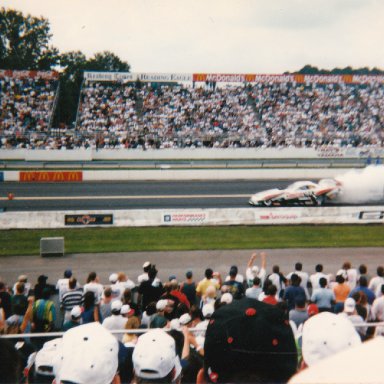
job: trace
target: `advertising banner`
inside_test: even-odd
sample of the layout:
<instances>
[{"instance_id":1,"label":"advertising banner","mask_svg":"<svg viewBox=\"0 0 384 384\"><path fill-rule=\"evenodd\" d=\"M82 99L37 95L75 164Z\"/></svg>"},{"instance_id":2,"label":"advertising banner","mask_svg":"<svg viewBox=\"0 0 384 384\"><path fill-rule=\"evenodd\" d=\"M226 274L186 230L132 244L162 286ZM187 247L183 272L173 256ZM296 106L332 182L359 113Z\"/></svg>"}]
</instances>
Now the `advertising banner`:
<instances>
[{"instance_id":1,"label":"advertising banner","mask_svg":"<svg viewBox=\"0 0 384 384\"><path fill-rule=\"evenodd\" d=\"M19 181L22 182L81 182L83 179L83 171L21 171L19 175Z\"/></svg>"},{"instance_id":2,"label":"advertising banner","mask_svg":"<svg viewBox=\"0 0 384 384\"><path fill-rule=\"evenodd\" d=\"M132 73L126 72L103 72L85 71L84 74L84 79L88 81L104 81L115 82L119 81L122 82L135 81L136 79L136 75Z\"/></svg>"},{"instance_id":3,"label":"advertising banner","mask_svg":"<svg viewBox=\"0 0 384 384\"><path fill-rule=\"evenodd\" d=\"M20 78L18 79L27 78L39 78L49 80L57 79L60 77L59 76L58 72L54 71L30 71L26 70L22 71L4 70L0 70L0 78L8 77L11 78Z\"/></svg>"},{"instance_id":4,"label":"advertising banner","mask_svg":"<svg viewBox=\"0 0 384 384\"><path fill-rule=\"evenodd\" d=\"M207 212L201 211L189 212L181 211L179 212L175 212L169 213L165 212L162 216L162 224L173 225L200 225L208 222L208 216Z\"/></svg>"},{"instance_id":5,"label":"advertising banner","mask_svg":"<svg viewBox=\"0 0 384 384\"><path fill-rule=\"evenodd\" d=\"M137 73L136 75L138 80L145 82L192 82L192 74L174 73Z\"/></svg>"},{"instance_id":6,"label":"advertising banner","mask_svg":"<svg viewBox=\"0 0 384 384\"><path fill-rule=\"evenodd\" d=\"M65 215L65 225L78 226L82 226L103 225L113 225L113 214L83 214L85 215L77 214L71 215Z\"/></svg>"}]
</instances>

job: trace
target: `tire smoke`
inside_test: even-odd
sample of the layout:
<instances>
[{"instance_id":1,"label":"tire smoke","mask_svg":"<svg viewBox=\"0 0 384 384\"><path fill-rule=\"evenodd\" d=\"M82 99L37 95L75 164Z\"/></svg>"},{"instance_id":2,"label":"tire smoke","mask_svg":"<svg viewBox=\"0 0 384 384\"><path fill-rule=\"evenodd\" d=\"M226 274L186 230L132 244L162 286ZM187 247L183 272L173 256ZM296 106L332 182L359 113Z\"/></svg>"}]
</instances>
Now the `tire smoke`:
<instances>
[{"instance_id":1,"label":"tire smoke","mask_svg":"<svg viewBox=\"0 0 384 384\"><path fill-rule=\"evenodd\" d=\"M342 183L342 192L337 199L339 201L345 203L379 202L384 200L384 165L372 165L360 170L352 170L342 175L336 177L334 178Z\"/></svg>"}]
</instances>

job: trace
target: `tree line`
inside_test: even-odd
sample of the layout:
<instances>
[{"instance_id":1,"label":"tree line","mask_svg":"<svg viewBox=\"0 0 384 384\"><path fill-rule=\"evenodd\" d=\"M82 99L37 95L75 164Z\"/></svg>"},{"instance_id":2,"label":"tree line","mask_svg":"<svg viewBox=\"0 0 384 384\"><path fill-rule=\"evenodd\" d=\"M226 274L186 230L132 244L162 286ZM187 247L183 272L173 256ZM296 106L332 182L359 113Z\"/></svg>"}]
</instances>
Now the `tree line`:
<instances>
[{"instance_id":1,"label":"tree line","mask_svg":"<svg viewBox=\"0 0 384 384\"><path fill-rule=\"evenodd\" d=\"M130 65L112 52L108 51L99 52L88 58L80 51L73 51L62 53L55 47L50 44L51 34L49 21L43 17L37 17L29 15L24 15L19 11L2 7L0 11L0 69L25 70L46 70L59 69L60 75L60 89L59 100L54 121L55 126L62 124L68 126L75 120L77 108L84 71L103 71L130 72ZM376 68L371 69L367 68L354 69L350 67L325 70L306 64L301 70L292 73L305 74L356 74L367 75L371 74L382 75L384 71Z\"/></svg>"}]
</instances>

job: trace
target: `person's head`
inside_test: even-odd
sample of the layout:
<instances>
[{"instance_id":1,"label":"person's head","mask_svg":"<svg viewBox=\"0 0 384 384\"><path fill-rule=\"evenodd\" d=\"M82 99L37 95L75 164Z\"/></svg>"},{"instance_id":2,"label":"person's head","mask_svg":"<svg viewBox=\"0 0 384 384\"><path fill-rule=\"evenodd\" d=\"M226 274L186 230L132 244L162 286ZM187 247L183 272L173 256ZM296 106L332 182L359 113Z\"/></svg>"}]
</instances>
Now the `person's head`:
<instances>
[{"instance_id":1,"label":"person's head","mask_svg":"<svg viewBox=\"0 0 384 384\"><path fill-rule=\"evenodd\" d=\"M116 279L120 282L124 282L127 281L127 277L125 273L123 272L119 272L117 273L118 279Z\"/></svg>"},{"instance_id":2,"label":"person's head","mask_svg":"<svg viewBox=\"0 0 384 384\"><path fill-rule=\"evenodd\" d=\"M327 279L323 277L322 276L319 280L319 284L321 288L325 288L327 285Z\"/></svg>"},{"instance_id":3,"label":"person's head","mask_svg":"<svg viewBox=\"0 0 384 384\"><path fill-rule=\"evenodd\" d=\"M77 282L76 278L72 277L70 279L69 277L68 283L69 289L73 289L72 290L76 288Z\"/></svg>"},{"instance_id":4,"label":"person's head","mask_svg":"<svg viewBox=\"0 0 384 384\"><path fill-rule=\"evenodd\" d=\"M154 279L156 278L158 272L155 265L151 265L151 266L148 271L148 275L149 279L153 280Z\"/></svg>"},{"instance_id":5,"label":"person's head","mask_svg":"<svg viewBox=\"0 0 384 384\"><path fill-rule=\"evenodd\" d=\"M236 278L238 272L238 268L236 266L232 266L229 271L229 276L234 279L235 278Z\"/></svg>"},{"instance_id":6,"label":"person's head","mask_svg":"<svg viewBox=\"0 0 384 384\"><path fill-rule=\"evenodd\" d=\"M348 297L345 301L343 311L348 314L353 314L355 311L356 306L356 302L352 297Z\"/></svg>"},{"instance_id":7,"label":"person's head","mask_svg":"<svg viewBox=\"0 0 384 384\"><path fill-rule=\"evenodd\" d=\"M72 270L68 269L64 271L64 278L70 278L72 275Z\"/></svg>"},{"instance_id":8,"label":"person's head","mask_svg":"<svg viewBox=\"0 0 384 384\"><path fill-rule=\"evenodd\" d=\"M277 288L274 284L270 284L267 289L267 290L266 294L270 296L275 296L277 293Z\"/></svg>"},{"instance_id":9,"label":"person's head","mask_svg":"<svg viewBox=\"0 0 384 384\"><path fill-rule=\"evenodd\" d=\"M107 298L108 299L112 297L112 288L109 286L105 288L104 291L104 298Z\"/></svg>"},{"instance_id":10,"label":"person's head","mask_svg":"<svg viewBox=\"0 0 384 384\"><path fill-rule=\"evenodd\" d=\"M365 264L361 264L358 269L361 276L362 275L366 275L367 273L367 266Z\"/></svg>"},{"instance_id":11,"label":"person's head","mask_svg":"<svg viewBox=\"0 0 384 384\"><path fill-rule=\"evenodd\" d=\"M114 300L111 304L111 311L112 315L119 315L123 304L122 303L120 300Z\"/></svg>"},{"instance_id":12,"label":"person's head","mask_svg":"<svg viewBox=\"0 0 384 384\"><path fill-rule=\"evenodd\" d=\"M204 347L205 351L204 362L204 370L206 378L209 382L223 383L238 382L266 382L271 383L286 382L296 370L297 356L293 334L290 326L285 320L284 312L277 308L253 299L244 298L233 302L219 308L213 313L207 329Z\"/></svg>"},{"instance_id":13,"label":"person's head","mask_svg":"<svg viewBox=\"0 0 384 384\"><path fill-rule=\"evenodd\" d=\"M88 282L86 283L89 283L96 280L97 276L96 272L90 272L86 281Z\"/></svg>"},{"instance_id":14,"label":"person's head","mask_svg":"<svg viewBox=\"0 0 384 384\"><path fill-rule=\"evenodd\" d=\"M259 277L255 277L253 280L253 286L259 287L261 283L261 279Z\"/></svg>"},{"instance_id":15,"label":"person's head","mask_svg":"<svg viewBox=\"0 0 384 384\"><path fill-rule=\"evenodd\" d=\"M347 261L343 263L342 268L342 269L347 270L351 269L351 263L348 261Z\"/></svg>"},{"instance_id":16,"label":"person's head","mask_svg":"<svg viewBox=\"0 0 384 384\"><path fill-rule=\"evenodd\" d=\"M193 272L189 270L190 271L187 271L185 276L186 276L187 279L192 279L193 275Z\"/></svg>"},{"instance_id":17,"label":"person's head","mask_svg":"<svg viewBox=\"0 0 384 384\"><path fill-rule=\"evenodd\" d=\"M154 329L147 332L139 337L133 353L132 358L136 380L139 383L145 382L152 383L170 383L179 381L181 374L181 366L179 357L176 352L176 344L174 338L161 329Z\"/></svg>"},{"instance_id":18,"label":"person's head","mask_svg":"<svg viewBox=\"0 0 384 384\"><path fill-rule=\"evenodd\" d=\"M301 262L297 262L295 265L295 270L298 271L302 271L302 264Z\"/></svg>"},{"instance_id":19,"label":"person's head","mask_svg":"<svg viewBox=\"0 0 384 384\"><path fill-rule=\"evenodd\" d=\"M71 311L71 319L74 321L80 321L82 312L80 306L74 306Z\"/></svg>"},{"instance_id":20,"label":"person's head","mask_svg":"<svg viewBox=\"0 0 384 384\"><path fill-rule=\"evenodd\" d=\"M209 285L211 286L208 286L205 293L207 297L214 298L216 295L216 289L213 285Z\"/></svg>"},{"instance_id":21,"label":"person's head","mask_svg":"<svg viewBox=\"0 0 384 384\"><path fill-rule=\"evenodd\" d=\"M145 273L149 273L148 272L151 267L151 263L148 261L146 261L143 265L143 270Z\"/></svg>"},{"instance_id":22,"label":"person's head","mask_svg":"<svg viewBox=\"0 0 384 384\"><path fill-rule=\"evenodd\" d=\"M382 266L378 266L377 269L377 275L380 277L384 277L384 267Z\"/></svg>"},{"instance_id":23,"label":"person's head","mask_svg":"<svg viewBox=\"0 0 384 384\"><path fill-rule=\"evenodd\" d=\"M17 283L15 288L16 290L16 294L20 295L24 293L25 289L25 284L21 282Z\"/></svg>"},{"instance_id":24,"label":"person's head","mask_svg":"<svg viewBox=\"0 0 384 384\"><path fill-rule=\"evenodd\" d=\"M123 302L126 303L130 303L132 299L132 292L130 288L125 288L124 292L123 293Z\"/></svg>"},{"instance_id":25,"label":"person's head","mask_svg":"<svg viewBox=\"0 0 384 384\"><path fill-rule=\"evenodd\" d=\"M211 268L207 268L205 271L205 276L207 279L211 279L213 276L213 270Z\"/></svg>"},{"instance_id":26,"label":"person's head","mask_svg":"<svg viewBox=\"0 0 384 384\"><path fill-rule=\"evenodd\" d=\"M272 269L272 272L275 273L279 274L280 273L280 269L278 265L274 265Z\"/></svg>"},{"instance_id":27,"label":"person's head","mask_svg":"<svg viewBox=\"0 0 384 384\"><path fill-rule=\"evenodd\" d=\"M297 274L293 273L291 276L290 281L291 279L291 284L294 286L299 286L300 284L301 279L300 278Z\"/></svg>"},{"instance_id":28,"label":"person's head","mask_svg":"<svg viewBox=\"0 0 384 384\"><path fill-rule=\"evenodd\" d=\"M336 274L336 281L338 284L342 284L346 281L345 280L342 274L338 274L337 276Z\"/></svg>"},{"instance_id":29,"label":"person's head","mask_svg":"<svg viewBox=\"0 0 384 384\"><path fill-rule=\"evenodd\" d=\"M62 345L59 349L54 360L54 368L56 383L65 383L63 382L77 383L110 384L117 374L118 366L118 355L119 347L117 339L105 328L99 322L95 322L87 324L80 325L65 332L62 339Z\"/></svg>"},{"instance_id":30,"label":"person's head","mask_svg":"<svg viewBox=\"0 0 384 384\"><path fill-rule=\"evenodd\" d=\"M317 363L321 360L330 356L340 351L351 347L360 344L361 340L351 321L344 316L338 315L328 312L322 312L315 316L309 318L304 324L302 334L302 348L303 358L306 364L310 366Z\"/></svg>"},{"instance_id":31,"label":"person's head","mask_svg":"<svg viewBox=\"0 0 384 384\"><path fill-rule=\"evenodd\" d=\"M323 271L323 265L321 264L317 264L315 267L315 271L318 272L318 273Z\"/></svg>"},{"instance_id":32,"label":"person's head","mask_svg":"<svg viewBox=\"0 0 384 384\"><path fill-rule=\"evenodd\" d=\"M359 286L363 287L367 287L368 286L368 282L366 277L364 276L360 276L359 281Z\"/></svg>"},{"instance_id":33,"label":"person's head","mask_svg":"<svg viewBox=\"0 0 384 384\"><path fill-rule=\"evenodd\" d=\"M41 285L46 285L46 284L48 278L48 276L44 275L40 275L37 280L38 284Z\"/></svg>"},{"instance_id":34,"label":"person's head","mask_svg":"<svg viewBox=\"0 0 384 384\"><path fill-rule=\"evenodd\" d=\"M174 279L170 281L170 284L171 290L177 290L179 289L179 285L177 280L175 279Z\"/></svg>"},{"instance_id":35,"label":"person's head","mask_svg":"<svg viewBox=\"0 0 384 384\"><path fill-rule=\"evenodd\" d=\"M94 292L90 291L88 291L84 294L83 299L83 305L85 310L87 310L93 307L95 303L95 296Z\"/></svg>"},{"instance_id":36,"label":"person's head","mask_svg":"<svg viewBox=\"0 0 384 384\"><path fill-rule=\"evenodd\" d=\"M0 291L2 291L6 290L6 286L4 282L2 281L0 281Z\"/></svg>"}]
</instances>

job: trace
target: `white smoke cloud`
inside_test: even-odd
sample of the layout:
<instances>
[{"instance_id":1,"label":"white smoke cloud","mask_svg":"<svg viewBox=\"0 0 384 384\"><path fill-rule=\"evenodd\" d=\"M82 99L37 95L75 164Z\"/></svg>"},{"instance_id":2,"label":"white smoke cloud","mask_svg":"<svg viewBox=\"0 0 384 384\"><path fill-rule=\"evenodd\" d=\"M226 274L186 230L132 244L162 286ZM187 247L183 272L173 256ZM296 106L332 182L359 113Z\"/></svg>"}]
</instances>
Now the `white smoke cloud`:
<instances>
[{"instance_id":1,"label":"white smoke cloud","mask_svg":"<svg viewBox=\"0 0 384 384\"><path fill-rule=\"evenodd\" d=\"M384 201L384 165L372 166L367 167L362 170L352 170L334 178L342 183L342 191L337 200L344 203L354 203L375 202Z\"/></svg>"}]
</instances>

